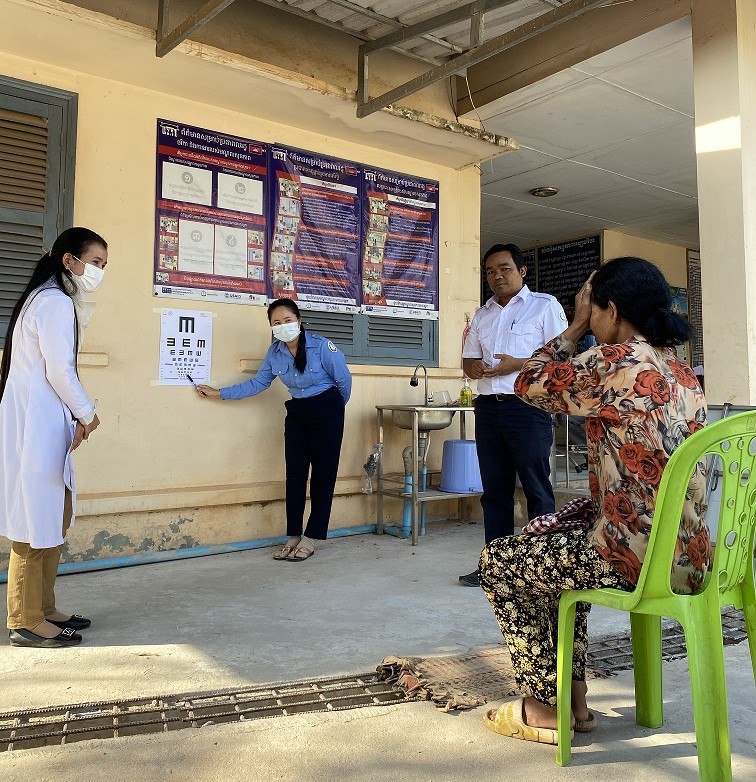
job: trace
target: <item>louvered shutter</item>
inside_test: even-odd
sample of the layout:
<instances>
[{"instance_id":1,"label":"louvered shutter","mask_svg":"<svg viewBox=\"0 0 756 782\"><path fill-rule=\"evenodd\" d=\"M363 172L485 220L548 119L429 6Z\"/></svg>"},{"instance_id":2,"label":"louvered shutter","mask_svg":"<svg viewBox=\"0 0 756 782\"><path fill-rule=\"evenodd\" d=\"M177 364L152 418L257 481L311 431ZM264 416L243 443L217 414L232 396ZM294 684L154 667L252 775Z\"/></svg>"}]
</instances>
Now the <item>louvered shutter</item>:
<instances>
[{"instance_id":1,"label":"louvered shutter","mask_svg":"<svg viewBox=\"0 0 756 782\"><path fill-rule=\"evenodd\" d=\"M330 339L341 349L350 361L359 360L360 352L355 336L355 315L348 313L337 313L313 311L302 311L302 321L306 329Z\"/></svg>"},{"instance_id":2,"label":"louvered shutter","mask_svg":"<svg viewBox=\"0 0 756 782\"><path fill-rule=\"evenodd\" d=\"M51 246L65 222L63 177L65 148L63 135L65 106L47 102L46 90L36 95L33 89L11 86L5 79L0 84L0 340L4 341L11 312L41 255Z\"/></svg>"},{"instance_id":3,"label":"louvered shutter","mask_svg":"<svg viewBox=\"0 0 756 782\"><path fill-rule=\"evenodd\" d=\"M382 317L359 314L302 311L302 318L305 328L331 339L345 354L351 363L394 365L411 365L422 363L432 366L438 363L438 322L434 321Z\"/></svg>"},{"instance_id":4,"label":"louvered shutter","mask_svg":"<svg viewBox=\"0 0 756 782\"><path fill-rule=\"evenodd\" d=\"M413 362L426 362L431 363L434 359L432 348L432 333L436 322L432 321L374 316L367 316L367 343L368 355L376 359L395 359Z\"/></svg>"}]
</instances>

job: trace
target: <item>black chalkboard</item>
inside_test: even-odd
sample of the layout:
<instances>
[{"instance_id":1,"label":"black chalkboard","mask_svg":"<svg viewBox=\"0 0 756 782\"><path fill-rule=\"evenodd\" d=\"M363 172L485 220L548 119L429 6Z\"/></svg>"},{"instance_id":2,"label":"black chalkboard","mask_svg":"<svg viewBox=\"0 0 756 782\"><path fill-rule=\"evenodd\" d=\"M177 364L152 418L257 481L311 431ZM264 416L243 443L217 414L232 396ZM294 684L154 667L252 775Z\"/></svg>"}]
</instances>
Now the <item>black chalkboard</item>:
<instances>
[{"instance_id":1,"label":"black chalkboard","mask_svg":"<svg viewBox=\"0 0 756 782\"><path fill-rule=\"evenodd\" d=\"M574 309L574 298L591 272L599 268L601 260L601 243L599 234L571 241L541 247L537 249L538 290L555 296L565 309L569 320Z\"/></svg>"},{"instance_id":2,"label":"black chalkboard","mask_svg":"<svg viewBox=\"0 0 756 782\"><path fill-rule=\"evenodd\" d=\"M537 277L536 266L536 250L524 250L523 252L527 265L527 270L524 282L531 290L536 290L535 286ZM480 305L483 306L487 300L493 296L493 292L487 282L485 269L481 263L481 294Z\"/></svg>"}]
</instances>

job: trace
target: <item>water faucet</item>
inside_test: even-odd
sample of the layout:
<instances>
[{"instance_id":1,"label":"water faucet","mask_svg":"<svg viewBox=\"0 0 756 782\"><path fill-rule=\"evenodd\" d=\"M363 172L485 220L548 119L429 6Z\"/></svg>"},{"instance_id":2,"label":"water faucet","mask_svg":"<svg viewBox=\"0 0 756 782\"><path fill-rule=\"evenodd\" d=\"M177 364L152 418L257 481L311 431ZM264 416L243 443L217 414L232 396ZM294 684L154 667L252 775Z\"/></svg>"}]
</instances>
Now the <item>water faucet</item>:
<instances>
[{"instance_id":1,"label":"water faucet","mask_svg":"<svg viewBox=\"0 0 756 782\"><path fill-rule=\"evenodd\" d=\"M410 386L416 387L419 381L417 375L418 369L422 369L424 373L424 393L425 405L429 405L433 403L433 395L428 393L428 375L426 367L423 365L416 366L410 381Z\"/></svg>"}]
</instances>

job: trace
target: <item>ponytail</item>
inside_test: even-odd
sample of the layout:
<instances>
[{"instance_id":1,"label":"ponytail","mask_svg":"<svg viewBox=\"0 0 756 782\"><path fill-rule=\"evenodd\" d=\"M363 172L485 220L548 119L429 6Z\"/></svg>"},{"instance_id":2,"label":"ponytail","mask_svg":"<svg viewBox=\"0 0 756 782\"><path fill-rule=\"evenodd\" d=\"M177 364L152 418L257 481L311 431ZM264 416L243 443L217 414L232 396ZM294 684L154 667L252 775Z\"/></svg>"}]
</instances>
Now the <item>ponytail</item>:
<instances>
[{"instance_id":1,"label":"ponytail","mask_svg":"<svg viewBox=\"0 0 756 782\"><path fill-rule=\"evenodd\" d=\"M306 338L304 325L302 325L297 346L297 349L294 361L295 368L301 373L305 372L306 366Z\"/></svg>"},{"instance_id":2,"label":"ponytail","mask_svg":"<svg viewBox=\"0 0 756 782\"><path fill-rule=\"evenodd\" d=\"M660 346L673 346L682 344L690 338L691 328L690 324L679 315L670 309L660 308L649 315L641 331L651 345Z\"/></svg>"},{"instance_id":3,"label":"ponytail","mask_svg":"<svg viewBox=\"0 0 756 782\"><path fill-rule=\"evenodd\" d=\"M80 257L90 245L97 244L107 250L107 244L103 238L91 230L80 227L73 227L62 232L53 244L52 249L44 254L37 263L29 281L13 309L7 330L0 369L0 401L3 396L9 374L13 343L13 335L16 324L26 306L39 292L42 286L50 281L67 296L73 297L78 289L74 275L63 265L63 256L68 253ZM78 319L74 308L74 359L78 353Z\"/></svg>"}]
</instances>

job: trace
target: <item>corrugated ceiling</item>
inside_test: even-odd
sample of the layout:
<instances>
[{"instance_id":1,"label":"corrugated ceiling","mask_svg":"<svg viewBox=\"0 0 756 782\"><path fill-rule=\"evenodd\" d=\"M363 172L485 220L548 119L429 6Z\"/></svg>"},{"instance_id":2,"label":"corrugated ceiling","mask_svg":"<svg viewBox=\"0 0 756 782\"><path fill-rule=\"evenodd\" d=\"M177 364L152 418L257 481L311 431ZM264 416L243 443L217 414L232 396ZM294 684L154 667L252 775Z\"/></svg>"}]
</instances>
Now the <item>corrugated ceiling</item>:
<instances>
[{"instance_id":1,"label":"corrugated ceiling","mask_svg":"<svg viewBox=\"0 0 756 782\"><path fill-rule=\"evenodd\" d=\"M408 26L464 5L458 0L365 0L276 0L280 4L307 14L317 21L340 28L365 39L377 39L404 26ZM428 61L442 62L455 53L467 50L470 46L470 21L464 21L436 30L431 34L395 46ZM559 0L511 0L502 7L485 13L483 41L505 33L562 4Z\"/></svg>"}]
</instances>

